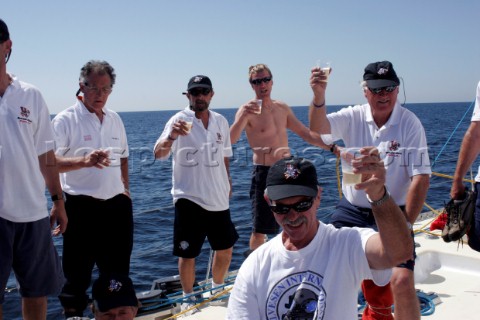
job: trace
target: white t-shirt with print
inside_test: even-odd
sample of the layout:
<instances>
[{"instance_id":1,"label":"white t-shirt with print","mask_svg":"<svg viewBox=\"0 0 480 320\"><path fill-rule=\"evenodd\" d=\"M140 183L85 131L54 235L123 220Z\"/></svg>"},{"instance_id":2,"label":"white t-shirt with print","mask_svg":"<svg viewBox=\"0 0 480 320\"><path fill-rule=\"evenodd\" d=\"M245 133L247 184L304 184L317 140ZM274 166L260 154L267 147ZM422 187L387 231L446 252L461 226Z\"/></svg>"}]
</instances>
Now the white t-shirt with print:
<instances>
[{"instance_id":1,"label":"white t-shirt with print","mask_svg":"<svg viewBox=\"0 0 480 320\"><path fill-rule=\"evenodd\" d=\"M253 252L242 265L238 273L229 301L226 319L231 320L270 320L283 319L287 313L296 314L299 319L326 319L347 320L356 319L358 291L362 280L372 278L377 285L386 285L389 281L392 269L378 270L370 269L365 253L366 241L375 233L372 229L352 228L337 229L331 225L326 225L320 222L319 228L315 237L310 244L298 251L287 251L282 242L282 233Z\"/></svg>"}]
</instances>

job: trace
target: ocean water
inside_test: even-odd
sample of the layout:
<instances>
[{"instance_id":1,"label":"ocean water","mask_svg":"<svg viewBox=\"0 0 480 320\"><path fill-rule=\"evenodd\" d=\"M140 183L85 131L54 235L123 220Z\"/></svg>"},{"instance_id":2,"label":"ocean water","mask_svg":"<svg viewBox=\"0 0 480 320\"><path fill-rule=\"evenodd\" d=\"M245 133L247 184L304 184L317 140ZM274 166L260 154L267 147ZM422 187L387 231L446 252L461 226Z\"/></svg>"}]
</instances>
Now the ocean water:
<instances>
[{"instance_id":1,"label":"ocean water","mask_svg":"<svg viewBox=\"0 0 480 320\"><path fill-rule=\"evenodd\" d=\"M177 274L177 259L172 254L173 220L173 205L170 193L171 185L171 161L155 161L152 152L153 145L162 131L166 122L177 111L160 111L156 112L128 112L120 113L125 125L128 137L130 150L129 164L130 168L130 188L133 201L135 230L133 251L131 262L131 275L137 292L149 290L153 280L162 277ZM437 103L407 104L406 107L415 113L425 126L431 162L435 161L433 171L449 175L453 175L460 145L464 134L469 124L472 110L467 111L472 102L461 103ZM242 252L247 251L251 227L251 213L249 195L252 155L244 134L234 146L234 155L230 162L230 168L233 181L233 195L230 202L231 215L240 236L234 248L231 269L238 269L244 259ZM313 161L319 174L319 180L324 189L318 218L328 223L329 215L339 198L336 179L335 159L330 153L306 143L290 131L289 142L293 153ZM20 299L13 274L8 282L3 309L5 320L21 319ZM442 207L448 197L451 180L432 176L427 203L434 208ZM209 254L208 243L205 243L203 253L197 258L197 280L205 280ZM63 319L61 307L56 297L51 297L49 301L47 319ZM308 125L308 106L293 107L294 113L304 124ZM214 110L224 115L232 125L236 109L217 109L213 103ZM60 255L62 251L61 238L57 237L54 241ZM328 112L336 111L343 106L328 106ZM447 145L445 144L455 129L457 130ZM88 229L84 234L88 237ZM463 122L459 121L465 116Z\"/></svg>"}]
</instances>

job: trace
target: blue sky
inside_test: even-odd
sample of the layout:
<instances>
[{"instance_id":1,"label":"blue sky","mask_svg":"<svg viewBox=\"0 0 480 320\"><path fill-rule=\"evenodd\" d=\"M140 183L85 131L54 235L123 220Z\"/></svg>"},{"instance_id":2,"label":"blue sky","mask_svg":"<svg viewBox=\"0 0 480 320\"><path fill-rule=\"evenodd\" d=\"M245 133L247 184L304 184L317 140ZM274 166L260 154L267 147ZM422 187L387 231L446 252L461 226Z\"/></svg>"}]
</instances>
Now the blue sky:
<instances>
[{"instance_id":1,"label":"blue sky","mask_svg":"<svg viewBox=\"0 0 480 320\"><path fill-rule=\"evenodd\" d=\"M265 62L272 70L274 77L273 98L282 100L292 106L307 105L312 97L308 82L309 72L319 58L331 60L333 69L327 91L327 104L336 105L361 103L365 101L359 86L364 67L370 62L388 59L394 64L397 74L404 78L407 102L445 102L472 101L480 75L480 0L404 0L400 1L378 0L296 0L169 0L114 0L52 1L25 0L21 1L3 1L0 17L9 25L14 50L6 69L40 88L51 112L56 113L73 104L81 66L90 59L103 59L111 63L116 70L117 82L107 105L117 111L167 110L183 108L188 102L181 92L185 90L189 77L198 74L208 75L212 80L215 92L211 108L236 108L254 96L248 81L248 65Z\"/></svg>"}]
</instances>

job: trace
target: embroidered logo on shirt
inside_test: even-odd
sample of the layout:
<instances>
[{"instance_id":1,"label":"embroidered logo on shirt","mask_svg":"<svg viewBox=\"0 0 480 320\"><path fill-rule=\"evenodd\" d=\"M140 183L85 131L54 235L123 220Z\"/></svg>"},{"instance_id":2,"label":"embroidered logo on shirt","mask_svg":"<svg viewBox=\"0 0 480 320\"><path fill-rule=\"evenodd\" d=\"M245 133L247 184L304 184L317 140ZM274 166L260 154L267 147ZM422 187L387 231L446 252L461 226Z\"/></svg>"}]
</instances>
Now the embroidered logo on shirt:
<instances>
[{"instance_id":1,"label":"embroidered logo on shirt","mask_svg":"<svg viewBox=\"0 0 480 320\"><path fill-rule=\"evenodd\" d=\"M29 119L30 111L27 107L21 106L20 107L20 116L16 118L22 123L26 123L28 124L32 123L32 120Z\"/></svg>"},{"instance_id":2,"label":"embroidered logo on shirt","mask_svg":"<svg viewBox=\"0 0 480 320\"><path fill-rule=\"evenodd\" d=\"M388 142L387 147L388 151L386 152L386 156L389 157L396 157L394 158L400 157L402 153L399 151L400 147L401 146L399 142L395 140L392 140Z\"/></svg>"},{"instance_id":3,"label":"embroidered logo on shirt","mask_svg":"<svg viewBox=\"0 0 480 320\"><path fill-rule=\"evenodd\" d=\"M216 142L220 144L223 142L223 137L220 132L217 132L216 135L217 135L217 139Z\"/></svg>"},{"instance_id":4,"label":"embroidered logo on shirt","mask_svg":"<svg viewBox=\"0 0 480 320\"><path fill-rule=\"evenodd\" d=\"M85 135L84 137L84 141L91 141L92 140L92 136L90 135Z\"/></svg>"}]
</instances>

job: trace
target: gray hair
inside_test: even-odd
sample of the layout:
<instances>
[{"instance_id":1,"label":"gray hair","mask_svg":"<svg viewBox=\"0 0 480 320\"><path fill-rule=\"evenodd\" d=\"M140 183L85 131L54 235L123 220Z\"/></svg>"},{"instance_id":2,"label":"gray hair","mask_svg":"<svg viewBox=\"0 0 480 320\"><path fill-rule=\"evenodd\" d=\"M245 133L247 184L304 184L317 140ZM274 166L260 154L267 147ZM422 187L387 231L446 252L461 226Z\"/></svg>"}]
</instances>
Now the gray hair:
<instances>
[{"instance_id":1,"label":"gray hair","mask_svg":"<svg viewBox=\"0 0 480 320\"><path fill-rule=\"evenodd\" d=\"M113 67L109 63L105 61L95 60L89 60L81 69L79 80L80 83L86 84L88 78L90 74L105 75L105 74L109 76L111 81L112 88L115 82L116 75Z\"/></svg>"}]
</instances>

